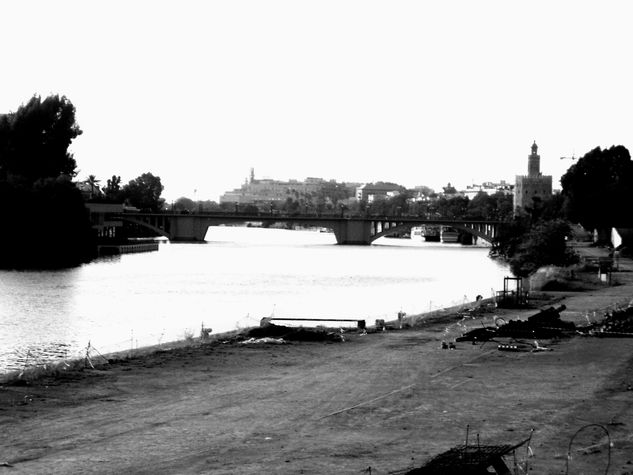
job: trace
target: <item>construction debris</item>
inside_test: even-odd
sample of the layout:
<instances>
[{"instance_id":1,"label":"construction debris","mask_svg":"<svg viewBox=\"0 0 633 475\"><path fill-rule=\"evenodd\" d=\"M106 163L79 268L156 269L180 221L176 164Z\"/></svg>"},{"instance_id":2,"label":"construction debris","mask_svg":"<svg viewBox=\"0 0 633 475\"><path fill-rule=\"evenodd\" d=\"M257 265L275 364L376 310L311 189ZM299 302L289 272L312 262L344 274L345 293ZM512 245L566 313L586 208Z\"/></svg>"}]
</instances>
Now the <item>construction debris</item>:
<instances>
[{"instance_id":1,"label":"construction debris","mask_svg":"<svg viewBox=\"0 0 633 475\"><path fill-rule=\"evenodd\" d=\"M546 339L559 338L570 332L575 332L575 323L561 320L560 314L566 307L562 305L557 308L550 307L531 316L526 320L512 320L505 324L494 327L484 327L475 329L463 334L461 337L456 338L456 341L488 341L494 338L501 337L518 338L541 339Z\"/></svg>"},{"instance_id":2,"label":"construction debris","mask_svg":"<svg viewBox=\"0 0 633 475\"><path fill-rule=\"evenodd\" d=\"M628 306L627 308L615 310L610 313L606 313L603 321L582 328L578 330L581 335L603 337L633 337L633 306Z\"/></svg>"},{"instance_id":3,"label":"construction debris","mask_svg":"<svg viewBox=\"0 0 633 475\"><path fill-rule=\"evenodd\" d=\"M297 327L292 327L270 324L264 327L256 327L248 330L244 336L257 339L269 337L270 338L281 338L287 341L323 341L338 342L345 341L340 331L335 331L332 329L324 329Z\"/></svg>"},{"instance_id":4,"label":"construction debris","mask_svg":"<svg viewBox=\"0 0 633 475\"><path fill-rule=\"evenodd\" d=\"M524 445L529 446L531 437L514 445L507 444L501 445L459 445L434 457L423 466L406 472L406 475L476 475L492 473L504 475L511 473L503 457L511 454ZM489 467L495 472L488 471Z\"/></svg>"}]
</instances>

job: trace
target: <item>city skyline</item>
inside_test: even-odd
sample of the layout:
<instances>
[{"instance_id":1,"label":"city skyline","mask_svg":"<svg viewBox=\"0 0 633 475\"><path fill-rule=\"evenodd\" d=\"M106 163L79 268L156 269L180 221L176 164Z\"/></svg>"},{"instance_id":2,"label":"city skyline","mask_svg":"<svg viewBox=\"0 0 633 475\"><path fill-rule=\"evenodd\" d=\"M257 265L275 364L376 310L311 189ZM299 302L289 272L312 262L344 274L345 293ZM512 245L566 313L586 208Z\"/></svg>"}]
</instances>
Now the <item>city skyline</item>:
<instances>
[{"instance_id":1,"label":"city skyline","mask_svg":"<svg viewBox=\"0 0 633 475\"><path fill-rule=\"evenodd\" d=\"M168 2L114 2L97 6L68 0L55 2L6 3L0 24L12 47L3 50L5 70L0 96L0 113L14 111L34 95L65 94L77 108L77 122L84 132L70 147L78 164L78 180L94 174L103 182L115 174L125 183L148 171L161 177L167 202L183 196L217 202L221 194L240 185L253 166L260 176L282 180L315 177L342 182L390 181L409 187L424 185L439 190L449 182L459 188L485 181L514 181L516 175L524 175L531 144L538 143L543 174L552 175L554 189L572 161L559 158L583 155L595 147L633 146L627 115L633 106L628 50L633 35L627 24L629 8L625 2L533 2L523 5L494 1L426 5L419 2L386 3L353 1L308 3L286 1L213 3L194 1L179 5Z\"/></svg>"}]
</instances>

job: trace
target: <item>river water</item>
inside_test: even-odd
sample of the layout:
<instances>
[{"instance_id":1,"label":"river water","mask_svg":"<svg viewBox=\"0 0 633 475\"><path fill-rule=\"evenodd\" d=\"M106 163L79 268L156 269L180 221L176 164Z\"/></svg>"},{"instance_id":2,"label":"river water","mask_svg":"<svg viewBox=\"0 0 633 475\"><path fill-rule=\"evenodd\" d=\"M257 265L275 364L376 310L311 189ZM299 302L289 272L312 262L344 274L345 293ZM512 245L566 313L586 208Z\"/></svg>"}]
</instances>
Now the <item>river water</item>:
<instances>
[{"instance_id":1,"label":"river water","mask_svg":"<svg viewBox=\"0 0 633 475\"><path fill-rule=\"evenodd\" d=\"M368 326L379 318L394 320L398 311L415 314L476 299L476 295L490 296L493 289L502 289L504 275L509 275L506 267L488 257L488 248L424 242L419 239L381 239L369 246L338 246L332 233L237 227L211 227L203 244L162 243L158 252L132 254L100 259L77 268L58 271L0 271L0 373L57 358L81 356L88 345L102 353L158 344L199 335L201 326L210 327L216 333L259 324L261 317L338 318L366 319Z\"/></svg>"}]
</instances>

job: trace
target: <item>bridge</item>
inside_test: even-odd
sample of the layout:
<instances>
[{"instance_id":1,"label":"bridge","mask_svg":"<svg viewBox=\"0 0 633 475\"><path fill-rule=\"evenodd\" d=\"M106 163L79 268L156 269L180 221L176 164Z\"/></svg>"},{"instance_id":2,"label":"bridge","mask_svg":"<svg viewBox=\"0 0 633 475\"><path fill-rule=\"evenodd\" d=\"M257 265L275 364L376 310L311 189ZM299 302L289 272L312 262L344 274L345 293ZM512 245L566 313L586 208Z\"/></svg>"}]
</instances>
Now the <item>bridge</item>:
<instances>
[{"instance_id":1,"label":"bridge","mask_svg":"<svg viewBox=\"0 0 633 475\"><path fill-rule=\"evenodd\" d=\"M109 220L128 222L144 227L172 241L203 242L209 226L240 224L254 222L265 224L282 223L312 227L322 227L330 229L334 232L337 244L348 245L368 245L381 237L410 231L412 227L421 225L448 226L490 242L496 237L501 221L486 221L439 219L428 219L423 217L403 216L348 216L290 215L223 213L204 213L182 214L165 212L161 213L123 212L107 216Z\"/></svg>"}]
</instances>

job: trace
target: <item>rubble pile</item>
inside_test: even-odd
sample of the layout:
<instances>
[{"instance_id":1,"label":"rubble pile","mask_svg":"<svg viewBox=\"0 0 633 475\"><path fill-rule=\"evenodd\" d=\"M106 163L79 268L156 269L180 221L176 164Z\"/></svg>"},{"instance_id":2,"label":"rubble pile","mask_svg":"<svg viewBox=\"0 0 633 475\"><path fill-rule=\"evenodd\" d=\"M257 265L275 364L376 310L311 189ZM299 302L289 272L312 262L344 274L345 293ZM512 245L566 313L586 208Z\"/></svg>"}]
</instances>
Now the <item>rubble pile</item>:
<instances>
[{"instance_id":1,"label":"rubble pile","mask_svg":"<svg viewBox=\"0 0 633 475\"><path fill-rule=\"evenodd\" d=\"M527 321L513 320L504 325L499 327L496 336L501 337L547 339L564 337L565 332L575 331L575 323L564 321L560 318L560 313L567 308L563 305L557 308L551 307L541 311L536 314L529 317Z\"/></svg>"},{"instance_id":2,"label":"rubble pile","mask_svg":"<svg viewBox=\"0 0 633 475\"><path fill-rule=\"evenodd\" d=\"M526 320L512 320L505 324L497 327L488 327L478 328L463 334L461 337L456 338L456 341L488 341L494 338L499 337L542 339L560 338L571 332L575 332L575 324L572 322L564 321L560 318L560 314L566 307L562 305L557 308L550 307L531 316Z\"/></svg>"},{"instance_id":3,"label":"rubble pile","mask_svg":"<svg viewBox=\"0 0 633 475\"><path fill-rule=\"evenodd\" d=\"M341 333L332 329L321 329L298 327L293 327L270 324L265 327L256 327L248 330L244 336L248 338L282 338L287 341L321 341L338 342L345 341Z\"/></svg>"},{"instance_id":4,"label":"rubble pile","mask_svg":"<svg viewBox=\"0 0 633 475\"><path fill-rule=\"evenodd\" d=\"M615 310L609 314L606 314L604 320L599 325L591 334L598 336L633 336L633 307L631 306L624 309Z\"/></svg>"}]
</instances>

